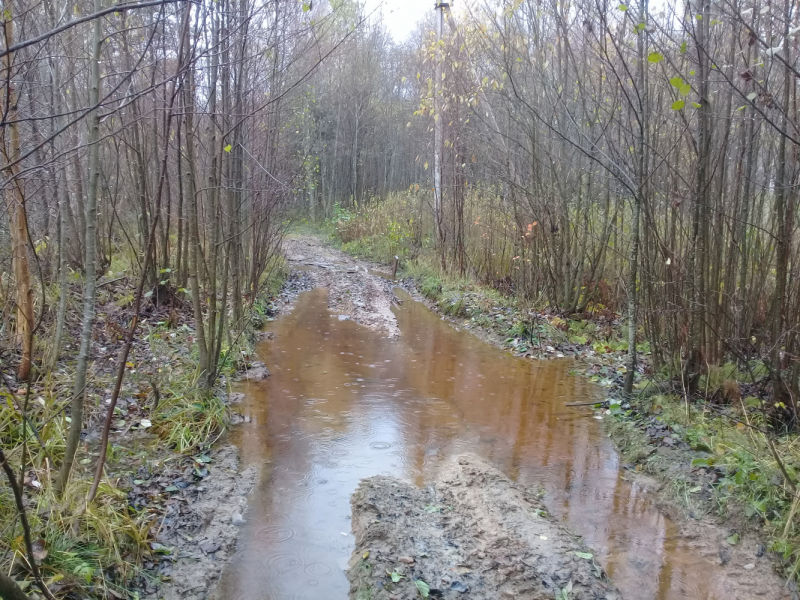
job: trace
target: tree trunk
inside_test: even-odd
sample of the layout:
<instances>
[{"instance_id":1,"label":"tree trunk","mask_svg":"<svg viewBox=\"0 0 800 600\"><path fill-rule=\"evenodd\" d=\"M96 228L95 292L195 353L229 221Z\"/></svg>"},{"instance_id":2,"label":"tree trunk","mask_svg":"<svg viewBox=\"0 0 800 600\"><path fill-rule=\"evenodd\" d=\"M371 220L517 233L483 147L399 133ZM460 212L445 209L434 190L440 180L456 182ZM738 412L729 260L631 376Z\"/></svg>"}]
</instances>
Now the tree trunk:
<instances>
[{"instance_id":1,"label":"tree trunk","mask_svg":"<svg viewBox=\"0 0 800 600\"><path fill-rule=\"evenodd\" d=\"M5 200L8 214L12 248L12 263L16 288L16 341L22 348L21 359L16 376L21 380L27 380L30 375L32 361L34 314L33 293L31 285L28 249L29 244L28 221L25 203L24 187L19 164L11 164L20 159L20 139L17 110L17 96L13 81L14 53L9 53L2 57L2 78L6 87L3 97L7 104L1 108L7 124L0 129L0 149L3 154L3 159L7 166L4 170L4 175L11 181L5 191ZM7 49L14 43L14 18L7 7L3 21L4 41Z\"/></svg>"},{"instance_id":2,"label":"tree trunk","mask_svg":"<svg viewBox=\"0 0 800 600\"><path fill-rule=\"evenodd\" d=\"M636 151L636 190L632 212L631 233L632 237L630 250L628 292L628 363L624 386L625 393L632 393L637 361L636 339L638 299L638 268L640 237L640 218L647 182L647 158L646 145L648 141L648 111L647 85L645 70L647 51L647 29L643 28L638 34L637 44L638 56L637 64L638 114L638 137ZM640 0L640 23L647 24L647 0Z\"/></svg>"},{"instance_id":3,"label":"tree trunk","mask_svg":"<svg viewBox=\"0 0 800 600\"><path fill-rule=\"evenodd\" d=\"M92 335L95 316L96 275L97 257L96 247L97 241L97 200L100 169L99 159L100 149L100 125L101 113L99 109L91 113L90 122L89 147L89 187L86 201L85 262L85 276L82 326L70 414L71 420L67 438L64 459L55 488L60 494L65 489L80 439L83 421L83 409L87 379L87 373L92 344ZM102 42L101 19L95 19L93 25L91 72L90 106L95 106L99 103L101 82L100 75L100 62ZM94 11L101 10L101 0L94 0Z\"/></svg>"},{"instance_id":4,"label":"tree trunk","mask_svg":"<svg viewBox=\"0 0 800 600\"><path fill-rule=\"evenodd\" d=\"M790 194L790 177L787 173L787 135L780 135L775 186L775 218L777 222L775 288L770 310L771 336L770 342L771 348L770 357L773 400L777 404L789 398L781 375L782 363L783 330L785 298L790 245L789 240L791 225L787 220L787 199ZM791 69L788 55L792 45L787 42L785 51L787 55L784 70L784 77L781 107L780 130L787 133L790 90L795 84L795 79ZM788 40L793 0L785 0L785 24L784 39ZM792 403L794 420L798 417L795 405Z\"/></svg>"}]
</instances>

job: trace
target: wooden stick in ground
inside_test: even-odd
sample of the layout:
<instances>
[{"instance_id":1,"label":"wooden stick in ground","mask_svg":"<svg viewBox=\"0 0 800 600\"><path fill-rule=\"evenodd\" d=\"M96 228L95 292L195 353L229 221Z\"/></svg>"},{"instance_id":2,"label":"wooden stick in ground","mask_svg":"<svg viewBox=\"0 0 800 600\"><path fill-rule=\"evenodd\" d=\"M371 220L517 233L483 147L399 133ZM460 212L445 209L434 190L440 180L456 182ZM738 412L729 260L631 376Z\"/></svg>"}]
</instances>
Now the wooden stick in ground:
<instances>
[{"instance_id":1,"label":"wooden stick in ground","mask_svg":"<svg viewBox=\"0 0 800 600\"><path fill-rule=\"evenodd\" d=\"M55 600L53 595L46 586L43 580L34 556L33 545L30 527L25 509L22 495L22 491L15 478L14 472L7 460L2 448L0 448L0 465L5 473L12 491L23 528L23 536L26 549L27 557L32 573L39 588L48 600Z\"/></svg>"},{"instance_id":2,"label":"wooden stick in ground","mask_svg":"<svg viewBox=\"0 0 800 600\"><path fill-rule=\"evenodd\" d=\"M125 344L118 359L118 370L112 395L107 411L102 434L94 479L86 503L92 502L96 496L100 481L102 477L106 457L111 424L125 374L126 364L137 328L143 293L151 258L155 250L156 228L158 223L166 173L170 137L165 135L161 169L155 204L154 216L149 233L148 244L140 278L135 297L132 320L128 332ZM183 67L185 41L188 36L188 30L190 21L191 3L186 3L184 18L178 53L178 62L166 118L167 129L172 120L174 103L178 89L178 77Z\"/></svg>"}]
</instances>

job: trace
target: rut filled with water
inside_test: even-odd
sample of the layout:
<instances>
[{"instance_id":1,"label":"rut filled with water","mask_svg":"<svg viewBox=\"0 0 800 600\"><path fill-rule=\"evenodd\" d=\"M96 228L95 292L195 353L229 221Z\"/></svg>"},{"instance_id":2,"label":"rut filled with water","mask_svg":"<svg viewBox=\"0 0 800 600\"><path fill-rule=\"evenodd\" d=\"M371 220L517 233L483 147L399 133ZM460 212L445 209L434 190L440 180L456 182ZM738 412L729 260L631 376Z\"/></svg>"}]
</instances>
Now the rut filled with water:
<instances>
[{"instance_id":1,"label":"rut filled with water","mask_svg":"<svg viewBox=\"0 0 800 600\"><path fill-rule=\"evenodd\" d=\"M292 312L273 323L274 338L263 342L257 351L272 373L267 381L243 385L245 422L233 430L230 438L240 449L243 463L260 467L259 483L250 498L237 552L224 572L217 597L235 600L347 600L349 586L344 572L354 544L350 531L350 497L362 478L379 474L395 476L420 486L432 478L439 465L452 455L470 452L480 455L518 483L542 489L548 510L584 539L626 598L638 600L721 599L714 560L700 556L677 532L675 525L654 507L644 489L625 480L619 458L599 421L587 410L565 407L566 403L592 400L599 392L585 379L568 375L572 361L534 361L513 357L465 332L457 330L408 296L395 311L401 336L392 338L330 313L325 288L301 294Z\"/></svg>"}]
</instances>

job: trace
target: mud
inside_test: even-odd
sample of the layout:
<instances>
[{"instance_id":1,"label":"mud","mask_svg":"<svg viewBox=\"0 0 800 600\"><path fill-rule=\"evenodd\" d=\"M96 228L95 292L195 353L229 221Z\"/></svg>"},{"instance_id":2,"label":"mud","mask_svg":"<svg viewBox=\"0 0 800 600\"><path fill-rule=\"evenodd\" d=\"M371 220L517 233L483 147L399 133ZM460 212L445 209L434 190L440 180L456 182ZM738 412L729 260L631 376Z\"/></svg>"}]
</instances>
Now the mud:
<instances>
[{"instance_id":1,"label":"mud","mask_svg":"<svg viewBox=\"0 0 800 600\"><path fill-rule=\"evenodd\" d=\"M287 259L293 267L311 267L306 273L311 287L322 287L328 289L328 305L330 310L335 313L335 318L349 319L393 337L399 336L399 330L391 307L399 302L393 291L393 284L383 277L370 273L371 265L364 263L326 245L320 239L310 236L295 236L287 238L284 247Z\"/></svg>"},{"instance_id":2,"label":"mud","mask_svg":"<svg viewBox=\"0 0 800 600\"><path fill-rule=\"evenodd\" d=\"M519 598L538 600L566 597L577 600L617 600L622 597L596 562L592 553L573 535L548 515L538 496L511 481L504 475L475 456L461 455L447 464L435 482L421 490L392 477L376 476L362 481L352 498L353 526L356 543L348 572L351 600L412 600L420 597L420 583L433 598L484 600Z\"/></svg>"},{"instance_id":3,"label":"mud","mask_svg":"<svg viewBox=\"0 0 800 600\"><path fill-rule=\"evenodd\" d=\"M170 499L153 544L153 564L150 571L157 571L163 583L157 588L145 583L142 597L148 600L200 600L208 597L208 591L219 577L224 566L234 551L240 526L244 524L242 515L247 503L246 496L252 489L256 476L255 466L240 471L238 449L227 443L212 453L207 468L209 472L208 476L185 486ZM191 472L186 477L191 482Z\"/></svg>"}]
</instances>

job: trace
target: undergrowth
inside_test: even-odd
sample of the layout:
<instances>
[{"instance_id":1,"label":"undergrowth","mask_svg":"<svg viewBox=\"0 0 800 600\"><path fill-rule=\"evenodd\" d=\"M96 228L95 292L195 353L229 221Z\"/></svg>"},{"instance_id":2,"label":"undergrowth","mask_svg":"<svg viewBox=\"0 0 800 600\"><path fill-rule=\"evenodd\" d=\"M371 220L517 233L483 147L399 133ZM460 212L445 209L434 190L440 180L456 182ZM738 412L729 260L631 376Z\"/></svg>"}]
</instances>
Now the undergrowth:
<instances>
[{"instance_id":1,"label":"undergrowth","mask_svg":"<svg viewBox=\"0 0 800 600\"><path fill-rule=\"evenodd\" d=\"M138 470L164 468L181 456L208 450L229 424L229 410L224 401L225 389L205 390L198 387L197 353L191 316L180 325L153 318L144 320L130 358L120 400L115 412L105 471L95 502L86 503L98 453L98 433L115 375L114 363L104 369L98 357L86 399L87 438L79 447L70 479L61 497L55 494L54 483L62 458L69 417L65 411L71 392L73 365L65 359L46 377L32 386L27 413L37 432L22 424L21 413L26 390L0 389L0 440L10 464L17 470L24 453L26 465L24 480L26 510L35 542L36 555L46 584L59 597L88 598L129 597L128 588L132 579L149 576L142 568L143 562L156 551L151 544L160 523L163 501L157 501L140 510L128 503L128 492ZM254 331L272 316L271 299L279 289L286 274L286 263L281 257L266 272L262 295L253 303L245 330L224 338L220 374L229 377L253 354ZM11 491L3 477L0 481L0 568L13 575L23 589L33 597L35 590L29 572L21 526ZM104 289L108 302L126 307L127 288L114 293ZM70 310L77 313L78 299L70 297ZM116 355L116 348L110 348L109 356Z\"/></svg>"}]
</instances>

